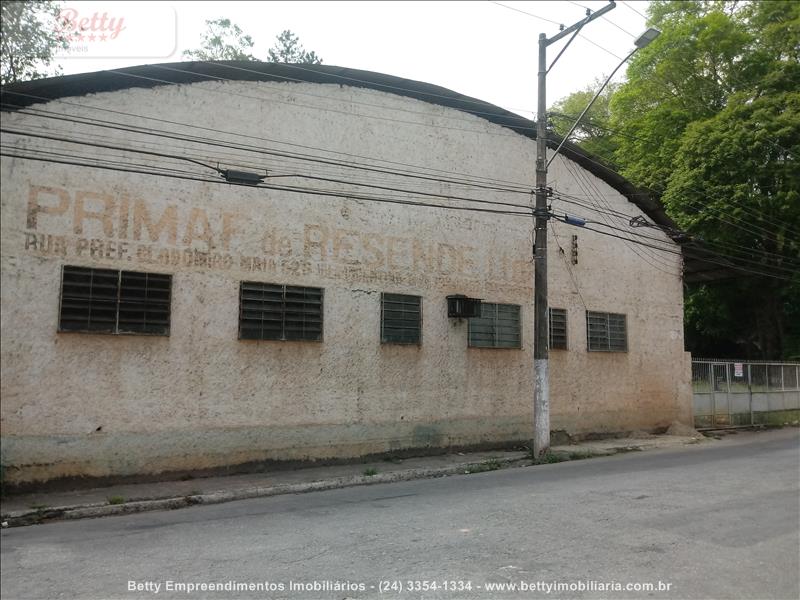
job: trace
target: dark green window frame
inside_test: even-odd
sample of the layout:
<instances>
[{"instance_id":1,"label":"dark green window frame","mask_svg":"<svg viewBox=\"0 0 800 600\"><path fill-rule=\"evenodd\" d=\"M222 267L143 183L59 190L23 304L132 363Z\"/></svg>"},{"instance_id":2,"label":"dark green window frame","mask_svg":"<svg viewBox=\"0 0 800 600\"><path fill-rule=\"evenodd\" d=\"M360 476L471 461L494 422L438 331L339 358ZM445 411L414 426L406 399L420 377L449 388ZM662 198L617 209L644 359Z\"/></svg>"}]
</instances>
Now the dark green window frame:
<instances>
[{"instance_id":1,"label":"dark green window frame","mask_svg":"<svg viewBox=\"0 0 800 600\"><path fill-rule=\"evenodd\" d=\"M627 319L625 314L590 311L586 311L587 343L587 351L608 352L628 352L627 335Z\"/></svg>"},{"instance_id":2,"label":"dark green window frame","mask_svg":"<svg viewBox=\"0 0 800 600\"><path fill-rule=\"evenodd\" d=\"M242 281L240 287L239 339L247 340L294 341L323 341L323 308L324 290L319 288L257 282Z\"/></svg>"},{"instance_id":3,"label":"dark green window frame","mask_svg":"<svg viewBox=\"0 0 800 600\"><path fill-rule=\"evenodd\" d=\"M550 307L549 310L549 348L556 350L568 350L567 327L567 313L566 309Z\"/></svg>"},{"instance_id":4,"label":"dark green window frame","mask_svg":"<svg viewBox=\"0 0 800 600\"><path fill-rule=\"evenodd\" d=\"M468 347L487 348L501 348L518 349L522 347L521 315L521 305L481 302L481 316L470 318L468 322Z\"/></svg>"},{"instance_id":5,"label":"dark green window frame","mask_svg":"<svg viewBox=\"0 0 800 600\"><path fill-rule=\"evenodd\" d=\"M152 335L169 336L170 330L172 275L64 265L62 269L58 332L66 333L88 333L122 335Z\"/></svg>"},{"instance_id":6,"label":"dark green window frame","mask_svg":"<svg viewBox=\"0 0 800 600\"><path fill-rule=\"evenodd\" d=\"M421 296L389 293L381 293L381 343L391 344L421 345L422 339L422 300Z\"/></svg>"}]
</instances>

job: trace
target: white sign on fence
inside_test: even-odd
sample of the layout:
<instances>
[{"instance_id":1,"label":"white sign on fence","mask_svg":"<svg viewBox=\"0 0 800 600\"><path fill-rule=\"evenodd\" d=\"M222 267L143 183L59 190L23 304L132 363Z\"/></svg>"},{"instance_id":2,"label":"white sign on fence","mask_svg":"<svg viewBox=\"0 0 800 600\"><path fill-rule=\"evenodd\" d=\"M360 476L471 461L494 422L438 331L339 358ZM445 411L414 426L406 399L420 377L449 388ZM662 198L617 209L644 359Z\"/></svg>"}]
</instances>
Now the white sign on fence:
<instances>
[{"instance_id":1,"label":"white sign on fence","mask_svg":"<svg viewBox=\"0 0 800 600\"><path fill-rule=\"evenodd\" d=\"M744 376L743 369L743 363L734 363L734 377L738 378Z\"/></svg>"}]
</instances>

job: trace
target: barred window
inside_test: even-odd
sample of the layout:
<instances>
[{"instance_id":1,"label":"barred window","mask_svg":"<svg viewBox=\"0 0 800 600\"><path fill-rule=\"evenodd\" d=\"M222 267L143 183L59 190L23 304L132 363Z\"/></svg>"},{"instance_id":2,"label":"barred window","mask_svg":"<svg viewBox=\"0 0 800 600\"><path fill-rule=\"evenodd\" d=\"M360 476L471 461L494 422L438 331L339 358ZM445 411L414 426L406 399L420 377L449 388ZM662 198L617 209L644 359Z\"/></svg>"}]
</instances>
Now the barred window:
<instances>
[{"instance_id":1,"label":"barred window","mask_svg":"<svg viewBox=\"0 0 800 600\"><path fill-rule=\"evenodd\" d=\"M59 331L93 333L169 335L170 328L171 289L172 275L69 266L63 266L62 273Z\"/></svg>"},{"instance_id":2,"label":"barred window","mask_svg":"<svg viewBox=\"0 0 800 600\"><path fill-rule=\"evenodd\" d=\"M556 308L549 308L549 348L554 349L567 350L567 313L566 309Z\"/></svg>"},{"instance_id":3,"label":"barred window","mask_svg":"<svg viewBox=\"0 0 800 600\"><path fill-rule=\"evenodd\" d=\"M520 305L485 303L484 301L481 305L481 316L469 318L468 333L469 346L474 347L503 348L521 348L521 332Z\"/></svg>"},{"instance_id":4,"label":"barred window","mask_svg":"<svg viewBox=\"0 0 800 600\"><path fill-rule=\"evenodd\" d=\"M588 351L627 352L627 336L626 315L611 313L586 311Z\"/></svg>"},{"instance_id":5,"label":"barred window","mask_svg":"<svg viewBox=\"0 0 800 600\"><path fill-rule=\"evenodd\" d=\"M239 339L321 341L323 321L323 290L319 288L293 286L256 282L240 282L240 293Z\"/></svg>"},{"instance_id":6,"label":"barred window","mask_svg":"<svg viewBox=\"0 0 800 600\"><path fill-rule=\"evenodd\" d=\"M407 344L421 344L422 306L420 296L382 293L381 298L381 343Z\"/></svg>"}]
</instances>

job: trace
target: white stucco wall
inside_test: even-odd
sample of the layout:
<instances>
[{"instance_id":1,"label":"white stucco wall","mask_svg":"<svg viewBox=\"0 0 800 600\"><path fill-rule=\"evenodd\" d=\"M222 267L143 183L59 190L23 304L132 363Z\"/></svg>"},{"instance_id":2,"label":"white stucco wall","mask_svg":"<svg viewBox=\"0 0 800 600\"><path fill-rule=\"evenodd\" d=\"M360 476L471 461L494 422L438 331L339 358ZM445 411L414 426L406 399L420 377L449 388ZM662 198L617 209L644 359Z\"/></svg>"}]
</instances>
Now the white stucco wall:
<instances>
[{"instance_id":1,"label":"white stucco wall","mask_svg":"<svg viewBox=\"0 0 800 600\"><path fill-rule=\"evenodd\" d=\"M424 446L466 445L528 439L532 431L532 221L524 217L420 207L193 181L3 157L2 168L2 458L6 480L12 483L72 476L130 475L215 467L267 460L338 458ZM46 110L251 145L261 150L310 154L335 161L367 163L366 157L408 165L380 163L381 167L517 182L533 187L535 142L472 115L377 91L335 85L228 82L124 90L36 106ZM626 245L621 241L554 222L553 229L568 255L572 233L579 236L579 261L570 274L551 237L550 305L568 309L569 351L551 351L552 428L575 434L657 428L690 416L689 362L683 350L680 257ZM57 332L61 267L66 264L174 274L170 337L95 335ZM3 114L3 127L191 156L234 168L267 168L274 174L298 172L407 189L528 205L529 196L360 171L271 155L18 114ZM324 287L324 342L238 341L238 288L241 280ZM467 323L447 318L445 296L456 293L522 306L523 349L467 348ZM380 344L380 292L408 293L423 296L423 343L419 347ZM6 135L3 142L64 153L63 160L89 161L89 155L117 159L125 165L170 166L214 179L203 167L167 159ZM601 193L610 208L635 216L642 212L594 175L559 157L550 168L554 188L574 196ZM628 353L586 352L585 309L628 314ZM271 182L389 198L408 194L309 180L278 178ZM591 210L555 202L553 209L593 217ZM482 205L420 196L413 200L476 207Z\"/></svg>"}]
</instances>

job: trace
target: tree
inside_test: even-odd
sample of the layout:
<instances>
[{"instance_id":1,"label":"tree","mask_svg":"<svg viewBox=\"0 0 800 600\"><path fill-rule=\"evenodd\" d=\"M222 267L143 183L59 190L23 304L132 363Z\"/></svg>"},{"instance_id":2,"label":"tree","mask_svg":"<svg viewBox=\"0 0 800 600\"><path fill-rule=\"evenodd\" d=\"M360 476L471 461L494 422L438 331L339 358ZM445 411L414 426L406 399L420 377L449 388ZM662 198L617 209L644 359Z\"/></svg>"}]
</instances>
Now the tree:
<instances>
[{"instance_id":1,"label":"tree","mask_svg":"<svg viewBox=\"0 0 800 600\"><path fill-rule=\"evenodd\" d=\"M67 42L58 24L60 6L56 1L7 1L0 4L2 15L2 24L0 68L0 79L3 85L17 81L33 79L60 73L60 68L50 69L55 53L59 48L66 48Z\"/></svg>"},{"instance_id":2,"label":"tree","mask_svg":"<svg viewBox=\"0 0 800 600\"><path fill-rule=\"evenodd\" d=\"M600 97L586 125L578 130L577 143L616 165L628 179L664 202L668 213L682 228L740 267L737 278L719 283L689 286L686 296L686 335L688 349L708 355L777 359L800 355L800 169L797 164L800 148L800 3L788 1L763 2L679 1L656 0L649 5L649 24L662 30L662 35L635 55L627 71L627 81L612 91L610 98ZM552 118L556 131L564 133L571 123L557 113L578 114L592 96L591 88L571 95L554 106Z\"/></svg>"},{"instance_id":3,"label":"tree","mask_svg":"<svg viewBox=\"0 0 800 600\"><path fill-rule=\"evenodd\" d=\"M293 33L289 30L284 30L277 38L275 45L267 51L271 62L315 64L321 64L322 60L314 51L306 52L300 43L298 36Z\"/></svg>"},{"instance_id":4,"label":"tree","mask_svg":"<svg viewBox=\"0 0 800 600\"><path fill-rule=\"evenodd\" d=\"M183 57L202 61L225 60L257 60L251 52L254 44L252 37L245 34L239 26L231 23L230 19L221 18L206 21L206 31L203 35L200 48L183 52Z\"/></svg>"},{"instance_id":5,"label":"tree","mask_svg":"<svg viewBox=\"0 0 800 600\"><path fill-rule=\"evenodd\" d=\"M598 98L570 137L570 141L576 143L588 152L603 157L607 160L612 159L618 145L615 137L610 128L610 101L618 85L610 83ZM592 85L583 90L575 92L556 102L550 109L548 113L555 132L562 136L566 135L578 117L593 98L603 81L599 80Z\"/></svg>"},{"instance_id":6,"label":"tree","mask_svg":"<svg viewBox=\"0 0 800 600\"><path fill-rule=\"evenodd\" d=\"M203 61L226 60L240 60L253 61L260 60L253 54L254 40L250 35L245 34L241 28L226 18L221 18L206 21L206 31L203 35L200 48L183 51L183 57ZM269 61L274 62L316 64L321 64L322 60L314 51L304 51L297 35L286 29L276 39L274 46L268 50Z\"/></svg>"},{"instance_id":7,"label":"tree","mask_svg":"<svg viewBox=\"0 0 800 600\"><path fill-rule=\"evenodd\" d=\"M712 249L719 249L749 270L786 277L789 281L768 277L743 277L724 295L701 286L690 293L690 297L716 295L717 306L734 317L729 326L738 350L764 358L781 358L800 353L800 346L792 336L800 333L800 324L788 320L800 305L800 172L795 158L800 147L800 93L774 92L754 99L745 93L733 95L725 108L712 118L690 124L685 132L663 200L669 212L681 226L706 240ZM702 333L715 309L709 306L689 315L688 323L693 332ZM693 301L695 307L703 306Z\"/></svg>"}]
</instances>

